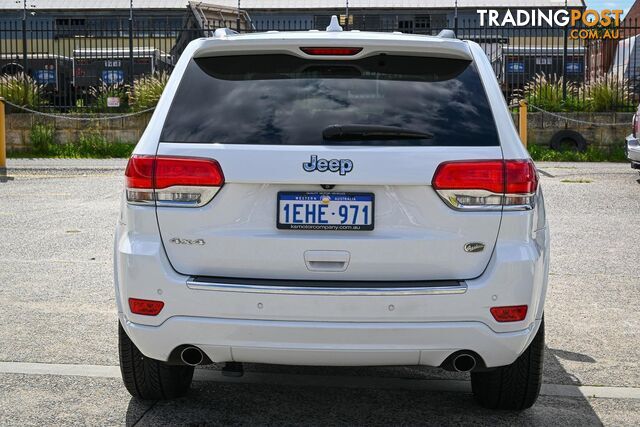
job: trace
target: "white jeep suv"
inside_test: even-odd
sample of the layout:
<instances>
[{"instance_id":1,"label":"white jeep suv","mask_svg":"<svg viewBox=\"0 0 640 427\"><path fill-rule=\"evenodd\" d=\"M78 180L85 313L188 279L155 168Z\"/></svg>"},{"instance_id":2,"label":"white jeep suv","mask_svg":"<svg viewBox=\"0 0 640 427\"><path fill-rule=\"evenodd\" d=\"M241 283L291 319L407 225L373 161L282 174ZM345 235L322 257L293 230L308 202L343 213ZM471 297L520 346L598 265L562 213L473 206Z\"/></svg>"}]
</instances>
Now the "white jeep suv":
<instances>
[{"instance_id":1,"label":"white jeep suv","mask_svg":"<svg viewBox=\"0 0 640 427\"><path fill-rule=\"evenodd\" d=\"M550 239L535 167L519 139L490 63L479 44L457 40L446 32L439 36L343 31L331 26L328 31L246 34L238 35L226 30L190 43L178 62L148 126L129 161L115 245L115 282L120 328L120 364L125 385L132 395L144 399L170 398L187 394L196 364L225 362L237 370L241 362L299 365L424 365L471 373L472 390L479 403L490 408L524 409L534 404L540 390L544 341L543 308L547 284Z\"/></svg>"}]
</instances>

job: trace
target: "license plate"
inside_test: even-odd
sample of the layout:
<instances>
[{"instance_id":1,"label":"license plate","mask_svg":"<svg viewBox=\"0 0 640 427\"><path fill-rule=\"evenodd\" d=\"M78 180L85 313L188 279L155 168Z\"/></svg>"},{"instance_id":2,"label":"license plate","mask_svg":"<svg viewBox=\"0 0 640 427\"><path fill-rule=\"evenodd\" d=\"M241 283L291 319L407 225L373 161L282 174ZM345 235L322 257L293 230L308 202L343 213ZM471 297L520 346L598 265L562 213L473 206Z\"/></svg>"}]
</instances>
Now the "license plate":
<instances>
[{"instance_id":1,"label":"license plate","mask_svg":"<svg viewBox=\"0 0 640 427\"><path fill-rule=\"evenodd\" d=\"M336 193L328 192L324 193L318 192L278 192L278 209L277 228L282 229L317 230L352 230L359 231L374 230L374 193Z\"/></svg>"}]
</instances>

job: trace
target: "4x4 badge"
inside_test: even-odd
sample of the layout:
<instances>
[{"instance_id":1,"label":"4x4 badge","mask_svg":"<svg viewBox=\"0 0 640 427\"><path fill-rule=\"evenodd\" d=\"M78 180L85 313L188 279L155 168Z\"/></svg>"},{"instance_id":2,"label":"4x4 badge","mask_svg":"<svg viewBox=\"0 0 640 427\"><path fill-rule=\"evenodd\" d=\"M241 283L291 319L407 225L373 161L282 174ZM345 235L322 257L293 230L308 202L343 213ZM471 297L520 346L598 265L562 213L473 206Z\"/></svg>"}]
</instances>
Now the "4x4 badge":
<instances>
[{"instance_id":1,"label":"4x4 badge","mask_svg":"<svg viewBox=\"0 0 640 427\"><path fill-rule=\"evenodd\" d=\"M175 244L182 245L205 245L206 242L202 239L191 239L179 238L175 237L171 239L170 238L170 242Z\"/></svg>"},{"instance_id":2,"label":"4x4 badge","mask_svg":"<svg viewBox=\"0 0 640 427\"><path fill-rule=\"evenodd\" d=\"M327 170L331 172L339 172L340 175L344 175L353 170L353 162L349 159L318 159L318 155L311 155L310 161L302 163L303 169L307 172L312 172L316 170L320 172L326 172Z\"/></svg>"},{"instance_id":3,"label":"4x4 badge","mask_svg":"<svg viewBox=\"0 0 640 427\"><path fill-rule=\"evenodd\" d=\"M475 242L465 243L464 248L465 252L480 252L484 250L485 246L483 243L477 242Z\"/></svg>"}]
</instances>

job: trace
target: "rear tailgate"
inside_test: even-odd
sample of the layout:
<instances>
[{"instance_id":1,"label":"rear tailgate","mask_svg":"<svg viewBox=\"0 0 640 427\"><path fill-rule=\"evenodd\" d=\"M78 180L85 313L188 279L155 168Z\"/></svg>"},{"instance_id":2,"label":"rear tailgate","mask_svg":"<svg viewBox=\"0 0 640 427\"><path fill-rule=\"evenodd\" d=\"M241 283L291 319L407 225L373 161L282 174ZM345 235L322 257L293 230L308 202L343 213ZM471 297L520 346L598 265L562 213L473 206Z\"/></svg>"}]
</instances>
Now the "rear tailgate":
<instances>
[{"instance_id":1,"label":"rear tailgate","mask_svg":"<svg viewBox=\"0 0 640 427\"><path fill-rule=\"evenodd\" d=\"M501 217L501 212L465 212L453 210L443 202L429 184L438 165L445 160L488 158L501 158L500 147L466 148L379 148L373 150L289 147L284 151L277 147L268 147L162 143L158 151L162 155L183 155L213 158L219 162L225 174L226 183L210 203L200 208L157 207L158 220L164 244L171 263L178 272L191 275L286 279L345 280L436 280L473 278L481 274L488 262L496 239ZM373 231L281 230L276 227L277 193L281 191L325 191L319 184L337 184L330 192L370 192L375 194L375 224ZM329 159L350 158L354 164L353 171L345 176L306 173L301 166L312 154ZM343 271L319 271L309 267L309 253L315 251L338 251L346 255ZM486 248L480 252L465 252L464 245L471 242L482 242ZM174 238L205 241L205 245L188 245L172 243Z\"/></svg>"},{"instance_id":2,"label":"rear tailgate","mask_svg":"<svg viewBox=\"0 0 640 427\"><path fill-rule=\"evenodd\" d=\"M224 171L225 183L210 203L198 208L157 207L157 217L167 255L176 271L188 275L267 279L334 280L456 280L477 277L487 267L499 228L502 211L460 211L447 206L430 185L436 169L444 161L502 159L502 151L489 104L474 64L466 60L379 54L357 59L323 61L298 55L251 55L199 58L190 62L167 116L157 154L215 159ZM372 231L278 229L278 192L310 192L374 194ZM382 125L407 128L431 135L421 139L365 138L336 142L323 139L323 129L336 124ZM348 170L303 167L314 159L350 163ZM484 250L464 251L467 243L480 243Z\"/></svg>"}]
</instances>

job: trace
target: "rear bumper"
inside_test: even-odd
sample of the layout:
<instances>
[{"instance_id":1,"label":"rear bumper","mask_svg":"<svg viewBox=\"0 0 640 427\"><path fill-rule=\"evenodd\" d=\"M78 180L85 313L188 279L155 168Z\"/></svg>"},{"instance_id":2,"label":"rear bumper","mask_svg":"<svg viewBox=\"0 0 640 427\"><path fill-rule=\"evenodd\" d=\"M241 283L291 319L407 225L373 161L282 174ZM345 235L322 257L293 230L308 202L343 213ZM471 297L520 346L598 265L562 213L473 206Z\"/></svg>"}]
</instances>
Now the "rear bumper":
<instances>
[{"instance_id":1,"label":"rear bumper","mask_svg":"<svg viewBox=\"0 0 640 427\"><path fill-rule=\"evenodd\" d=\"M640 168L640 143L638 139L631 137L633 136L628 136L626 140L626 150L628 159L632 162L632 168Z\"/></svg>"},{"instance_id":2,"label":"rear bumper","mask_svg":"<svg viewBox=\"0 0 640 427\"><path fill-rule=\"evenodd\" d=\"M510 364L527 346L539 326L540 321L535 321L526 329L512 332L496 333L480 322L381 323L307 322L221 319L180 316L172 317L159 326L149 326L132 323L121 314L121 321L128 335L147 356L161 360L167 360L173 349L186 343L200 347L214 363L230 361L279 364L337 366L410 365L440 366L449 355L460 349L471 350L480 355L488 367Z\"/></svg>"},{"instance_id":3,"label":"rear bumper","mask_svg":"<svg viewBox=\"0 0 640 427\"><path fill-rule=\"evenodd\" d=\"M531 228L543 226L532 232L523 227L521 213L504 213L501 229L502 239L497 242L489 264L482 275L446 292L415 294L390 291L377 294L336 295L335 291L295 293L244 292L193 288L193 278L177 273L168 261L154 223L142 216L129 215L135 234L122 223L117 229L115 250L115 283L120 321L127 333L144 355L159 360L167 360L176 347L189 344L199 346L214 362L235 361L266 363L316 365L420 365L438 366L451 354L460 350L474 350L488 367L510 364L524 351L533 338L542 317L548 274L548 232L543 215L531 216ZM489 307L527 304L529 308L526 318L521 322L498 323L491 316ZM165 306L158 316L142 316L131 313L127 303L129 297L165 301Z\"/></svg>"}]
</instances>

